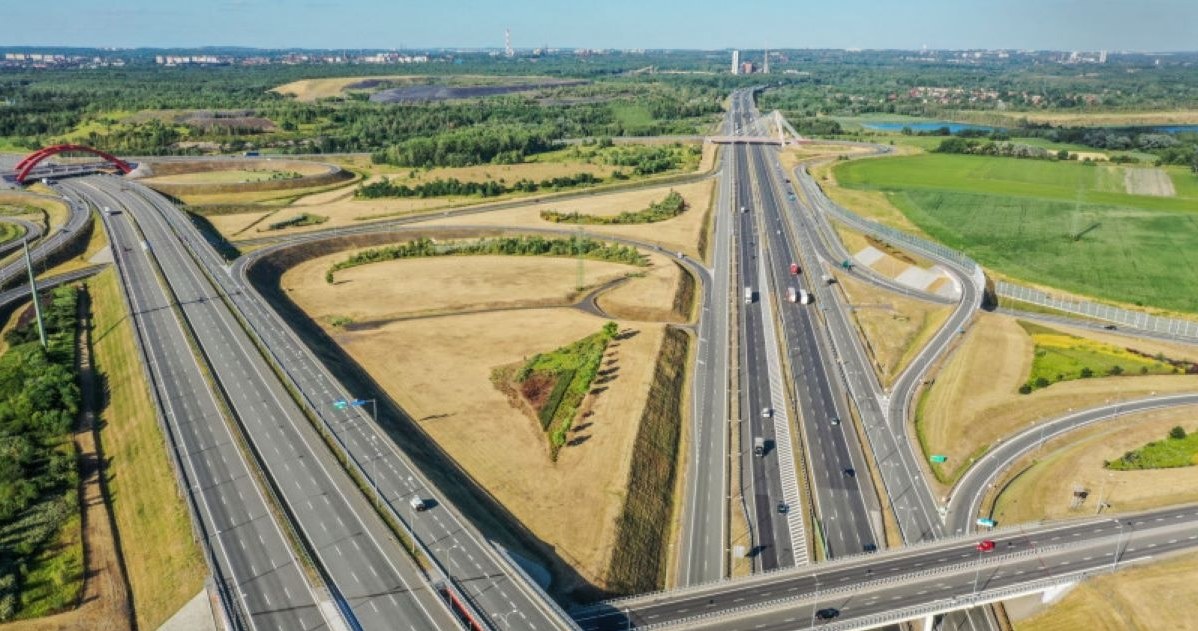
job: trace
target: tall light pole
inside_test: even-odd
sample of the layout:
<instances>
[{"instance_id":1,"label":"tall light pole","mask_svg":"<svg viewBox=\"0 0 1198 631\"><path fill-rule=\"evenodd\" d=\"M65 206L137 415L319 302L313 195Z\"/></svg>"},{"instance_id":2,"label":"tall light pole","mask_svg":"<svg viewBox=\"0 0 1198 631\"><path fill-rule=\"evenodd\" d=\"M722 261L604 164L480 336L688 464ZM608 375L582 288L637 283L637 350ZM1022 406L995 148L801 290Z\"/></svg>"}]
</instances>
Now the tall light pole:
<instances>
[{"instance_id":1,"label":"tall light pole","mask_svg":"<svg viewBox=\"0 0 1198 631\"><path fill-rule=\"evenodd\" d=\"M37 327L41 344L44 350L48 345L44 323L37 291L37 285L35 279L35 274L28 245L28 239L23 239L22 243L30 286L30 291L36 319Z\"/></svg>"},{"instance_id":2,"label":"tall light pole","mask_svg":"<svg viewBox=\"0 0 1198 631\"><path fill-rule=\"evenodd\" d=\"M812 576L815 582L815 595L812 604L810 628L814 629L816 621L816 617L818 605L819 591L820 586L818 576L814 574Z\"/></svg>"}]
</instances>

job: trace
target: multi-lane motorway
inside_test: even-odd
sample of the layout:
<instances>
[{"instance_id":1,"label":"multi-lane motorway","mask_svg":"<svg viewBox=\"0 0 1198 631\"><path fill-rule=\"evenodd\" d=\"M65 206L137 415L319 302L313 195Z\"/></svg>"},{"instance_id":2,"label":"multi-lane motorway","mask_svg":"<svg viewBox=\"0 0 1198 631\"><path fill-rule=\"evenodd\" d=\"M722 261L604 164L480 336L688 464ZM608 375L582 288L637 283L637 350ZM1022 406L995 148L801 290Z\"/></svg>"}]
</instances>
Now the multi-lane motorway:
<instances>
[{"instance_id":1,"label":"multi-lane motorway","mask_svg":"<svg viewBox=\"0 0 1198 631\"><path fill-rule=\"evenodd\" d=\"M951 318L887 392L874 376L839 294L818 279L844 255L826 223L828 200L804 171L794 172L800 195L791 195L772 147L738 144L724 151L713 243L713 269L682 259L702 282L690 453L683 506L678 583L700 587L655 597L600 605L582 616L588 629L684 622L704 628L742 627L791 628L830 596L843 615L834 625L886 624L879 613L922 606L942 613L985 601L978 594L1029 581L1032 562L1065 568L1048 576L1103 568L1095 553L1116 530L1134 529L1139 548L1127 543L1127 559L1193 545L1194 511L1164 514L1131 524L1092 522L1042 535L1071 538L1065 547L1041 539L1010 536L988 562L960 569L974 553L959 539L830 563L809 571L783 570L747 581L714 583L727 573L729 500L728 431L737 431L757 570L772 570L805 563L794 463L778 457L790 413L798 413L815 509L813 535L828 559L872 551L881 544L880 489L909 544L966 531L997 474L1048 437L1119 414L1166 405L1198 404L1198 395L1147 400L1083 412L1026 431L997 447L964 476L946 507L932 495L907 432L908 411L919 382L980 304L980 273L956 260L925 253L950 271L962 294ZM126 212L104 217L150 376L219 586L246 628L456 628L464 623L441 594L459 596L458 611L491 629L555 629L570 625L561 612L440 492L431 477L361 407L332 405L361 397L346 390L249 282L246 269L261 253L227 267L180 210L154 191L106 175L61 183L70 196ZM411 536L430 565L421 570L400 546L335 454L376 493L383 512ZM750 92L735 92L726 125L746 131L757 123ZM873 490L844 386L852 396L884 486ZM89 216L82 204L74 203L69 225L34 248L42 256L62 246ZM785 301L787 287L810 291L816 303L801 305ZM737 373L729 384L729 332L738 336ZM739 424L729 425L728 387L737 387ZM413 496L435 500L428 514L405 510ZM861 276L883 287L913 293L860 269ZM732 299L740 305L737 331L728 331ZM361 233L391 229L391 223L345 231ZM752 454L756 437L768 446L760 457ZM929 579L923 567L949 568ZM974 587L963 592L971 571ZM803 273L790 275L792 261Z\"/></svg>"},{"instance_id":2,"label":"multi-lane motorway","mask_svg":"<svg viewBox=\"0 0 1198 631\"><path fill-rule=\"evenodd\" d=\"M193 339L217 390L202 408L182 407L180 423L191 424L199 417L216 419L208 440L185 448L189 453L215 441L235 451L220 463L235 468L239 455L219 412L223 406L244 436L255 463L265 472L265 487L276 495L333 593L332 598L352 626L389 630L400 620L411 629L451 627L457 623L438 594L433 591L335 459L224 302L156 208L140 196L121 195L123 184L115 178L95 176L63 183L64 187L83 197L94 196L126 211L107 220L118 246L143 264L120 267L129 288L157 287L151 307L169 315L171 303L178 305L178 319L171 335L179 355L191 356L186 337ZM250 483L248 474L205 469L197 471L197 484L209 485L232 477ZM180 386L180 396L208 391L198 368ZM262 544L252 538L238 537L233 562L241 562ZM261 512L229 510L237 516L229 519L230 526ZM264 559L261 566L248 568L239 576L250 577L275 564ZM306 596L302 583L293 582L280 591ZM157 331L146 330L146 339L158 341ZM217 500L224 508L232 499L227 495ZM255 493L241 488L237 498ZM173 375L165 375L165 382L179 382ZM134 238L133 222L140 238Z\"/></svg>"}]
</instances>

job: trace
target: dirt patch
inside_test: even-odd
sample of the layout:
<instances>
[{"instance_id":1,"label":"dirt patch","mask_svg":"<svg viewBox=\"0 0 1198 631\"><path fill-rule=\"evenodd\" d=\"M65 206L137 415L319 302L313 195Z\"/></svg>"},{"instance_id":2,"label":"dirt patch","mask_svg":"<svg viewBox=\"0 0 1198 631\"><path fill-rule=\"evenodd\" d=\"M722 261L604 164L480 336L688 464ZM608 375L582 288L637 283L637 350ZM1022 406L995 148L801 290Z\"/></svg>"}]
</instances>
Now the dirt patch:
<instances>
[{"instance_id":1,"label":"dirt patch","mask_svg":"<svg viewBox=\"0 0 1198 631\"><path fill-rule=\"evenodd\" d=\"M1158 168L1124 168L1124 186L1127 194L1168 197L1174 197L1176 193L1173 182L1168 173Z\"/></svg>"},{"instance_id":2,"label":"dirt patch","mask_svg":"<svg viewBox=\"0 0 1198 631\"><path fill-rule=\"evenodd\" d=\"M609 349L619 370L593 400L587 417L578 420L556 463L550 460L544 431L522 411L509 405L504 394L491 385L492 370L572 342L598 330L605 320L570 309L544 309L430 318L389 323L368 331L330 332L334 339L382 385L457 463L531 531L555 550L557 555L595 585L604 587L616 534L615 525L625 497L633 444L653 374L654 360L664 332L661 325L631 324L638 334L617 342Z\"/></svg>"},{"instance_id":3,"label":"dirt patch","mask_svg":"<svg viewBox=\"0 0 1198 631\"><path fill-rule=\"evenodd\" d=\"M983 312L968 329L962 344L945 363L917 408L917 431L928 454L947 455L948 463L935 466L943 480L951 480L992 444L1035 423L1110 401L1167 393L1198 390L1198 376L1134 376L1082 379L1054 384L1026 395L1018 394L1018 387L1027 380L1033 356L1033 340L1011 317Z\"/></svg>"},{"instance_id":4,"label":"dirt patch","mask_svg":"<svg viewBox=\"0 0 1198 631\"><path fill-rule=\"evenodd\" d=\"M323 321L336 316L345 317L359 323L467 310L502 309L571 305L582 293L577 288L579 264L576 259L551 257L471 256L403 259L353 267L337 273L335 285L328 285L324 274L334 262L343 260L352 254L350 250L305 261L288 270L281 279L283 289L315 319ZM643 270L628 265L588 260L582 266L584 287L595 287ZM648 280L660 270L675 267L659 255L645 278L632 279L628 284L650 291L656 290ZM668 310L671 294L660 295L660 291L644 298L639 304L652 308Z\"/></svg>"},{"instance_id":5,"label":"dirt patch","mask_svg":"<svg viewBox=\"0 0 1198 631\"><path fill-rule=\"evenodd\" d=\"M605 312L616 318L627 320L680 323L685 322L689 317L689 306L685 312L675 303L683 283L690 280L688 274L664 257L659 255L651 257L654 267L642 275L601 294L597 300L598 306Z\"/></svg>"},{"instance_id":6,"label":"dirt patch","mask_svg":"<svg viewBox=\"0 0 1198 631\"><path fill-rule=\"evenodd\" d=\"M1140 448L1148 442L1163 439L1172 427L1179 425L1194 432L1195 405L1180 408L1128 415L1081 430L1047 443L1042 450L1025 458L1013 468L1005 480L1012 480L998 498L994 518L1006 525L1095 514L1103 502L1102 512L1130 512L1198 501L1198 466L1155 470L1113 471L1104 468L1104 462L1117 459L1129 450ZM1075 490L1083 492L1085 497L1074 497Z\"/></svg>"}]
</instances>

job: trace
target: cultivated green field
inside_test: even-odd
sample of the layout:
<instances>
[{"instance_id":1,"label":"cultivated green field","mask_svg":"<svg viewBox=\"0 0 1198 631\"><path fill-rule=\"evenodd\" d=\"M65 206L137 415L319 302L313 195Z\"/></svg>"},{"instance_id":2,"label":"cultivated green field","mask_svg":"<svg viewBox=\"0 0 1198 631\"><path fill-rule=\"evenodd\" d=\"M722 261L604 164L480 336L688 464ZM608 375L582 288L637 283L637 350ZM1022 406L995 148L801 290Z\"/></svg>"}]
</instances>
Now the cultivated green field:
<instances>
[{"instance_id":1,"label":"cultivated green field","mask_svg":"<svg viewBox=\"0 0 1198 631\"><path fill-rule=\"evenodd\" d=\"M1123 192L1124 168L1110 165L1088 166L1079 163L975 156L931 154L842 163L835 175L843 187L882 191L920 228L943 243L965 251L985 265L1006 274L1066 290L1112 300L1198 313L1198 224L1198 178L1184 169L1168 169L1177 197L1133 196Z\"/></svg>"}]
</instances>

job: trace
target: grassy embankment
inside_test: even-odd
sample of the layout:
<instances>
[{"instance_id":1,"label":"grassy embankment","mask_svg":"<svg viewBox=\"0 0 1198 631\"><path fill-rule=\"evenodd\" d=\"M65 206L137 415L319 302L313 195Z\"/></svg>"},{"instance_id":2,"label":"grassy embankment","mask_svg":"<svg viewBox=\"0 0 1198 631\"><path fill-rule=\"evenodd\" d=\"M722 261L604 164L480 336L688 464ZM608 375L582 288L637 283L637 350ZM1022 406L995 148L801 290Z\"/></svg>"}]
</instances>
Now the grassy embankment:
<instances>
[{"instance_id":1,"label":"grassy embankment","mask_svg":"<svg viewBox=\"0 0 1198 631\"><path fill-rule=\"evenodd\" d=\"M1063 381L1101 376L1164 374L1183 374L1187 364L1170 362L1162 355L1153 357L1111 344L1067 334L1045 326L1020 320L1019 325L1030 335L1035 345L1034 356L1030 373L1022 392L1027 392Z\"/></svg>"},{"instance_id":2,"label":"grassy embankment","mask_svg":"<svg viewBox=\"0 0 1198 631\"><path fill-rule=\"evenodd\" d=\"M1079 351L1068 351L1076 359L1093 363L1075 365L1073 376L1080 377L1081 368L1089 367L1094 377L1068 379L1021 394L1020 388L1027 385L1036 359L1036 341L1016 319L1003 315L983 313L966 331L959 346L936 373L935 381L921 392L915 412L915 431L925 455L945 455L948 462L929 465L939 485L948 486L994 444L1038 422L1097 405L1156 394L1195 391L1197 376L1177 374L1140 374L1138 370L1127 370L1120 376L1110 376L1110 367L1117 364L1129 365L1126 354L1154 363L1158 355L1169 358L1163 363L1177 366L1198 360L1198 351L1194 347L1133 338L1109 333L1061 328L1058 336L1069 346L1077 346ZM1042 358L1046 365L1059 361L1045 354ZM1081 341L1068 341L1070 335ZM1055 379L1059 369L1049 375Z\"/></svg>"},{"instance_id":3,"label":"grassy embankment","mask_svg":"<svg viewBox=\"0 0 1198 631\"><path fill-rule=\"evenodd\" d=\"M609 590L618 593L639 593L664 588L675 498L679 444L682 428L684 408L684 392L689 338L685 332L670 327L665 333L655 372L633 451L627 498L617 523L617 545L613 551L608 580Z\"/></svg>"},{"instance_id":4,"label":"grassy embankment","mask_svg":"<svg viewBox=\"0 0 1198 631\"><path fill-rule=\"evenodd\" d=\"M1188 271L1198 266L1198 237L1192 210L1198 201L1198 177L1183 169L1169 168L1166 172L1174 185L1176 197L1127 194L1125 167L1039 160L958 155L928 154L851 162L838 165L834 176L843 187L879 192L924 232L953 248L959 248L1000 273L1099 298L1198 313L1198 277Z\"/></svg>"},{"instance_id":5,"label":"grassy embankment","mask_svg":"<svg viewBox=\"0 0 1198 631\"><path fill-rule=\"evenodd\" d=\"M132 593L138 628L155 629L202 589L207 570L192 535L187 508L179 493L163 436L158 425L131 328L124 309L117 278L113 270L106 270L88 282L93 296L95 366L108 388L101 414L100 439L109 462L107 482L112 499L117 531L125 545L124 558Z\"/></svg>"}]
</instances>

